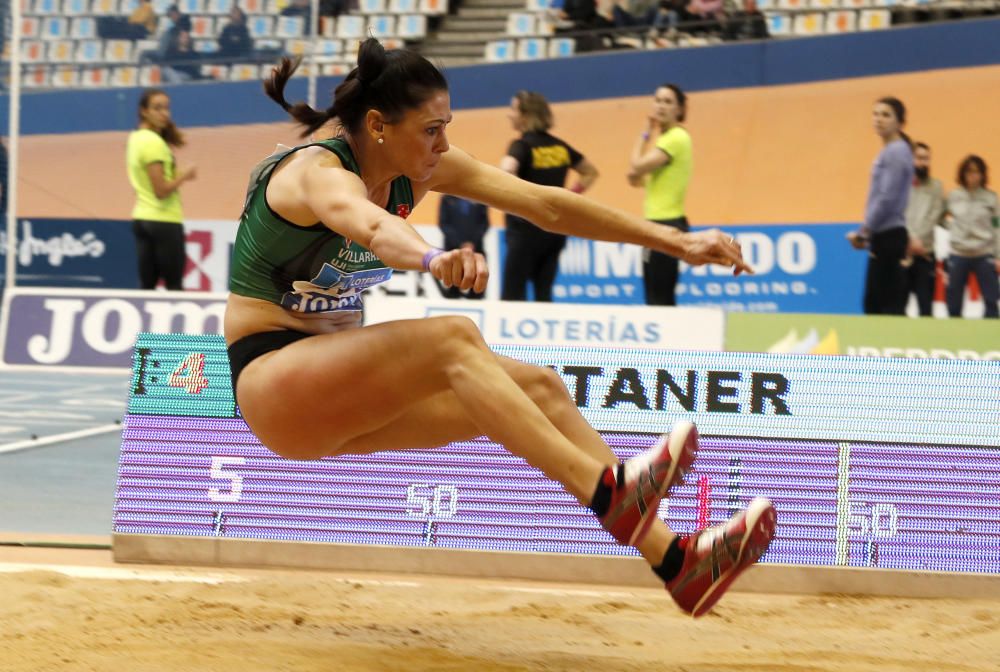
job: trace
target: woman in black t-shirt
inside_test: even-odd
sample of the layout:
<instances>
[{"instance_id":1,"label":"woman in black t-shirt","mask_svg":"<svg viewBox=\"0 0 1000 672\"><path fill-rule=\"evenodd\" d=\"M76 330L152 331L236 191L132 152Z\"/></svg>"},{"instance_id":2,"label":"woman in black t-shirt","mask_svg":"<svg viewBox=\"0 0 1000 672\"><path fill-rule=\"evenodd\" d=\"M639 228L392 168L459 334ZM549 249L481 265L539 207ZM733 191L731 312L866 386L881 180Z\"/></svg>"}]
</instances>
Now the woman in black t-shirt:
<instances>
[{"instance_id":1,"label":"woman in black t-shirt","mask_svg":"<svg viewBox=\"0 0 1000 672\"><path fill-rule=\"evenodd\" d=\"M520 90L512 99L508 116L515 130L521 133L521 137L511 143L500 164L502 169L525 180L541 185L563 187L570 168L579 175L570 189L579 194L591 186L598 176L598 171L586 158L564 141L547 132L553 124L553 116L547 101L541 94ZM508 214L506 218L506 232L507 252L503 272L501 298L505 300L526 300L529 280L533 285L535 300L549 302L558 267L559 255L565 244L566 236L544 231L527 220Z\"/></svg>"}]
</instances>

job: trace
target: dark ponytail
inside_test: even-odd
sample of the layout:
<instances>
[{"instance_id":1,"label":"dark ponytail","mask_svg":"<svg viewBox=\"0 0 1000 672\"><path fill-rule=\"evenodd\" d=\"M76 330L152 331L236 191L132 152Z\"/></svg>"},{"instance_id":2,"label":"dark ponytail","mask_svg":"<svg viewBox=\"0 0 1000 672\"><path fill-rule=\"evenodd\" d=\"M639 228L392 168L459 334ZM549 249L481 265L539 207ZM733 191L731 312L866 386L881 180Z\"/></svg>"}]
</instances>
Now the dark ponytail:
<instances>
[{"instance_id":1,"label":"dark ponytail","mask_svg":"<svg viewBox=\"0 0 1000 672\"><path fill-rule=\"evenodd\" d=\"M894 97L889 96L878 99L877 103L884 104L891 108L901 127L906 123L906 108L902 101ZM900 128L899 133L903 140L913 149L914 144L911 138Z\"/></svg>"},{"instance_id":2,"label":"dark ponytail","mask_svg":"<svg viewBox=\"0 0 1000 672\"><path fill-rule=\"evenodd\" d=\"M264 81L264 90L269 97L276 102L300 124L306 127L301 137L308 136L326 124L331 118L329 112L321 112L314 109L306 102L299 102L294 105L289 104L284 98L284 89L287 83L301 63L303 57L297 56L293 58L284 57L280 60L279 64L273 68L270 77Z\"/></svg>"},{"instance_id":3,"label":"dark ponytail","mask_svg":"<svg viewBox=\"0 0 1000 672\"><path fill-rule=\"evenodd\" d=\"M283 58L263 85L267 95L274 100L305 128L301 135L305 137L314 132L332 119L337 119L341 127L352 134L361 131L368 109L379 110L390 124L398 121L406 111L420 106L436 92L449 90L445 78L436 67L419 54L403 49L386 51L376 38L368 38L361 43L356 66L335 89L333 104L326 111L317 111L303 101L291 106L284 98L284 87L300 63L302 58Z\"/></svg>"}]
</instances>

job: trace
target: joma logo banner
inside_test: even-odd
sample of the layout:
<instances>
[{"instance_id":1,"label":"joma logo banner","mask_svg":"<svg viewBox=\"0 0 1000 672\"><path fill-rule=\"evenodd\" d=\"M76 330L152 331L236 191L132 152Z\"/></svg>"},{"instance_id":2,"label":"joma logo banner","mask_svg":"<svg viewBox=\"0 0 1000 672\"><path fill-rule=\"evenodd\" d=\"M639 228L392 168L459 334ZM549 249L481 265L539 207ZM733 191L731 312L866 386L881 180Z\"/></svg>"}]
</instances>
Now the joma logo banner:
<instances>
[{"instance_id":1,"label":"joma logo banner","mask_svg":"<svg viewBox=\"0 0 1000 672\"><path fill-rule=\"evenodd\" d=\"M222 334L226 295L189 292L66 290L46 288L23 288L10 291L4 302L4 318L3 363L11 365L33 365L87 367L130 367L132 350L139 332L191 334Z\"/></svg>"}]
</instances>

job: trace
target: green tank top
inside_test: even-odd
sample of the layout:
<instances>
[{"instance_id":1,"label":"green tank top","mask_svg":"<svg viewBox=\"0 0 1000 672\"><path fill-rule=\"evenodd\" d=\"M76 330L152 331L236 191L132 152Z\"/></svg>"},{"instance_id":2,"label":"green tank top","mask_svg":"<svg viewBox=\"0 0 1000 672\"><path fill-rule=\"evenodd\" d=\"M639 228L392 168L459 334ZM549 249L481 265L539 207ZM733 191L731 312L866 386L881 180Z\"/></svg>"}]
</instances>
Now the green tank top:
<instances>
[{"instance_id":1,"label":"green tank top","mask_svg":"<svg viewBox=\"0 0 1000 672\"><path fill-rule=\"evenodd\" d=\"M276 165L288 155L305 147L320 146L336 154L345 168L360 176L360 169L346 141L339 137L276 152L257 165L251 174L231 262L230 290L239 295L262 299L300 313L326 313L361 310L363 290L389 280L392 272L374 253L320 223L307 227L298 226L284 219L270 208L265 197L267 184ZM392 181L387 209L392 214L406 218L414 206L410 179L402 176Z\"/></svg>"}]
</instances>

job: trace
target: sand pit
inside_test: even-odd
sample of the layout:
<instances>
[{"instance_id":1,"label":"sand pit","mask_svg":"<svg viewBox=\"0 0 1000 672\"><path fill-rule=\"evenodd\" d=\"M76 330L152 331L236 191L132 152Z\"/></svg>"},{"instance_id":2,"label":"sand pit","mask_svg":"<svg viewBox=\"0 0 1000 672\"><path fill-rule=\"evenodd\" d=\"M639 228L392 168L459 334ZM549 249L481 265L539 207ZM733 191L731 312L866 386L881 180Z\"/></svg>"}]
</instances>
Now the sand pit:
<instances>
[{"instance_id":1,"label":"sand pit","mask_svg":"<svg viewBox=\"0 0 1000 672\"><path fill-rule=\"evenodd\" d=\"M1000 603L993 601L899 599L730 593L711 614L695 622L679 612L661 590L405 576L262 570L171 569L129 566L65 568L69 575L43 567L0 572L0 670L7 672L81 671L180 672L451 670L502 671L529 670L593 671L650 669L687 672L876 671L978 672L1000 670Z\"/></svg>"}]
</instances>

